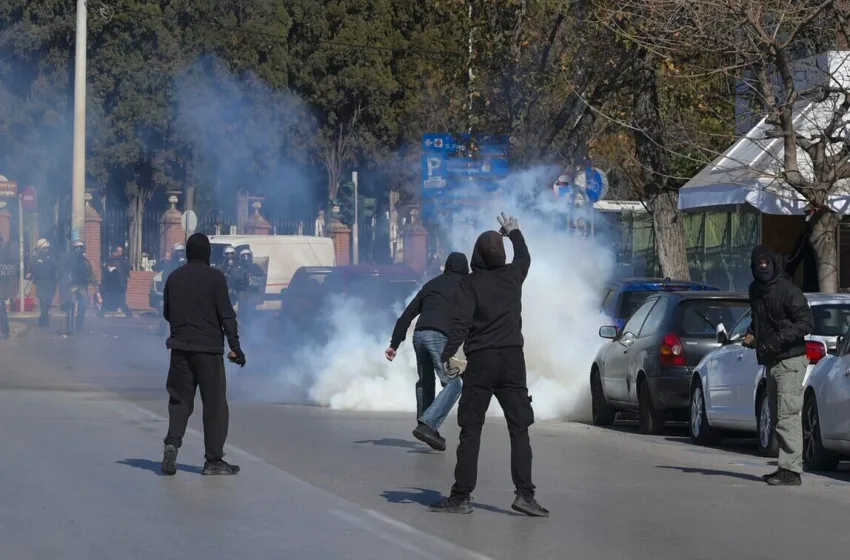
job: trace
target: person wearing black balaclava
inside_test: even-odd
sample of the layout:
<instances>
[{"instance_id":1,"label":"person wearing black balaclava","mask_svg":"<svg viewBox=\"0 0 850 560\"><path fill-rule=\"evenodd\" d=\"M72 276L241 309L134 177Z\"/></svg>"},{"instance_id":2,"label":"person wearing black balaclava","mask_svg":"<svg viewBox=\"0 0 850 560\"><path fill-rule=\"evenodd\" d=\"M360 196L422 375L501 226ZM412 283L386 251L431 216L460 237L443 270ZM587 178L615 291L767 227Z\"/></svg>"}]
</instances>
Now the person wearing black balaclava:
<instances>
[{"instance_id":1,"label":"person wearing black balaclava","mask_svg":"<svg viewBox=\"0 0 850 560\"><path fill-rule=\"evenodd\" d=\"M418 425L413 431L414 437L438 451L444 451L446 447L445 439L437 432L460 396L462 385L460 377L449 378L443 373L441 358L454 317L454 301L461 279L470 272L468 262L464 253L453 252L447 258L443 272L426 283L406 308L396 323L390 344L385 353L387 360L393 361L413 319L419 317L413 336L413 344L417 362L418 380L416 384L417 414ZM440 379L443 388L435 399L435 373Z\"/></svg>"},{"instance_id":2,"label":"person wearing black balaclava","mask_svg":"<svg viewBox=\"0 0 850 560\"><path fill-rule=\"evenodd\" d=\"M463 343L467 363L463 376L463 388L458 411L458 422L461 429L454 483L449 497L431 506L431 511L451 513L472 513L470 496L476 485L481 432L491 399L495 395L506 418L511 445L511 471L516 497L511 509L535 517L547 517L550 513L537 503L532 478L532 453L528 429L535 420L527 385L522 330L522 287L530 267L530 255L516 219L502 214L498 220L501 227L499 232L489 231L480 235L475 244L471 261L472 273L462 279L456 302L457 309L450 334L442 355L443 368L449 378L462 373L449 362ZM514 260L507 265L503 235L513 243Z\"/></svg>"},{"instance_id":3,"label":"person wearing black balaclava","mask_svg":"<svg viewBox=\"0 0 850 560\"><path fill-rule=\"evenodd\" d=\"M195 233L186 242L187 263L170 273L163 290L163 316L170 326L170 335L165 345L172 351L166 385L169 395L169 424L161 468L162 474L176 475L176 458L194 406L196 390L200 388L203 410L205 456L204 475L232 475L239 472L239 467L223 461L224 445L228 433L229 411L226 394L226 378L223 357L225 336L231 351L228 359L242 367L247 362L240 346L235 313L228 295L226 280L222 272L210 266L211 246L206 234Z\"/></svg>"},{"instance_id":4,"label":"person wearing black balaclava","mask_svg":"<svg viewBox=\"0 0 850 560\"><path fill-rule=\"evenodd\" d=\"M800 415L803 403L803 382L808 363L805 336L812 332L813 316L805 295L784 271L784 258L762 245L753 248L751 266L754 279L749 288L752 321L744 341L745 346L756 349L758 363L766 367L768 398L771 420L779 446L778 470L761 478L771 486L797 486L801 484L803 435Z\"/></svg>"}]
</instances>

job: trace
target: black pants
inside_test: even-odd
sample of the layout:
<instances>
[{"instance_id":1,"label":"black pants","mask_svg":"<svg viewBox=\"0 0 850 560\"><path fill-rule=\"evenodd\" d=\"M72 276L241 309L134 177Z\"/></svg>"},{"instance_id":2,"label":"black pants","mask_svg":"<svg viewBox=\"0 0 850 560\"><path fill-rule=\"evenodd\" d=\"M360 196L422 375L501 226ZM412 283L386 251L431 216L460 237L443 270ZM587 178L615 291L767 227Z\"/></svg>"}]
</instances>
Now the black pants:
<instances>
[{"instance_id":1,"label":"black pants","mask_svg":"<svg viewBox=\"0 0 850 560\"><path fill-rule=\"evenodd\" d=\"M126 291L116 291L114 292L110 292L102 293L103 304L99 313L99 317L104 317L106 312L122 311L127 317L132 317L132 312L129 308L126 301Z\"/></svg>"},{"instance_id":2,"label":"black pants","mask_svg":"<svg viewBox=\"0 0 850 560\"><path fill-rule=\"evenodd\" d=\"M187 428L188 422L194 408L196 390L199 386L203 408L203 420L205 451L205 458L209 461L220 460L224 455L223 448L227 436L229 423L229 409L226 396L226 379L223 355L172 350L167 381L167 388L169 396L169 429L164 443L180 447Z\"/></svg>"},{"instance_id":3,"label":"black pants","mask_svg":"<svg viewBox=\"0 0 850 560\"><path fill-rule=\"evenodd\" d=\"M37 291L39 302L40 317L39 318L39 326L44 327L49 326L49 313L53 300L56 289L56 286L51 284L37 284Z\"/></svg>"},{"instance_id":4,"label":"black pants","mask_svg":"<svg viewBox=\"0 0 850 560\"><path fill-rule=\"evenodd\" d=\"M88 294L85 289L81 288L76 292L72 292L70 296L71 299L64 304L64 309L66 313L66 333L70 335L75 332L79 333L83 332L84 325L84 321L88 305Z\"/></svg>"},{"instance_id":5,"label":"black pants","mask_svg":"<svg viewBox=\"0 0 850 560\"><path fill-rule=\"evenodd\" d=\"M452 488L452 495L466 497L474 490L477 480L477 467L481 433L491 398L495 394L506 418L511 445L511 474L514 485L518 492L526 496L533 496L535 488L532 482L532 453L528 431L529 426L534 423L534 415L527 387L525 363L522 348L509 348L478 351L467 357L468 363L463 376L463 388L458 411L458 422L461 430L457 452L457 463L455 471L455 483Z\"/></svg>"}]
</instances>

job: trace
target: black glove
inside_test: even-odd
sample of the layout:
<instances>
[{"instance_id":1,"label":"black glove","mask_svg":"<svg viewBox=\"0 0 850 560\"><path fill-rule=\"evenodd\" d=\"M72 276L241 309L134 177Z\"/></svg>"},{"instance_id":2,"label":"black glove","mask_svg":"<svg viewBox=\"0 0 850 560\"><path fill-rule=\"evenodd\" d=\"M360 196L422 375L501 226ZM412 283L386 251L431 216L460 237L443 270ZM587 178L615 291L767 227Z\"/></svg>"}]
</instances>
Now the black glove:
<instances>
[{"instance_id":1,"label":"black glove","mask_svg":"<svg viewBox=\"0 0 850 560\"><path fill-rule=\"evenodd\" d=\"M240 366L240 367L244 367L246 363L246 357L240 347L236 349L231 351L228 358L231 362L236 364Z\"/></svg>"}]
</instances>

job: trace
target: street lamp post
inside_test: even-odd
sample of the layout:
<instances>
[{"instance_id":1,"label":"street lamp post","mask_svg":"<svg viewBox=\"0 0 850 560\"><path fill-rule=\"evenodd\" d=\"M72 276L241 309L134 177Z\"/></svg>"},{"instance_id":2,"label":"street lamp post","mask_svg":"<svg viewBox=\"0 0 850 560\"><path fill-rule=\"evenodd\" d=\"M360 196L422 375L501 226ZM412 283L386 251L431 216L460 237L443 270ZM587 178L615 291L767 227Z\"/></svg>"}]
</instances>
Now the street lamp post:
<instances>
[{"instance_id":1,"label":"street lamp post","mask_svg":"<svg viewBox=\"0 0 850 560\"><path fill-rule=\"evenodd\" d=\"M72 175L72 241L82 240L85 223L85 175L86 127L86 61L87 39L87 9L85 0L77 0L74 100L73 170Z\"/></svg>"}]
</instances>

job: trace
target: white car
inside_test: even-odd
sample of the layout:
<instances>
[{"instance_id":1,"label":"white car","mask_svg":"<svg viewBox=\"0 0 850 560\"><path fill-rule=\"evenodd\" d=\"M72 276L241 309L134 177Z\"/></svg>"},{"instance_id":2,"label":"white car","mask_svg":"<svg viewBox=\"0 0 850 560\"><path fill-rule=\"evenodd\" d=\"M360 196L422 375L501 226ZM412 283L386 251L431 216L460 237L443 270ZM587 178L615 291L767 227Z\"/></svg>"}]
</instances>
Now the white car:
<instances>
[{"instance_id":1,"label":"white car","mask_svg":"<svg viewBox=\"0 0 850 560\"><path fill-rule=\"evenodd\" d=\"M718 339L723 345L705 356L696 367L691 382L690 415L689 430L691 438L695 443L705 445L717 443L726 432L753 433L758 434L758 450L764 456L775 457L778 453L778 445L774 436L766 389L765 368L757 363L755 350L742 347L742 342L752 319L748 311L728 334L722 324L717 326ZM838 337L850 324L850 295L836 294L808 293L807 297L814 317L813 333L807 337L807 354L810 362L804 385L816 363L835 350Z\"/></svg>"},{"instance_id":2,"label":"white car","mask_svg":"<svg viewBox=\"0 0 850 560\"><path fill-rule=\"evenodd\" d=\"M844 336L840 339L836 353L820 361L808 377L804 391L804 402L802 414L803 436L803 462L807 470L836 470L839 460L850 455L850 331L845 330Z\"/></svg>"}]
</instances>

